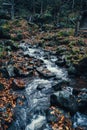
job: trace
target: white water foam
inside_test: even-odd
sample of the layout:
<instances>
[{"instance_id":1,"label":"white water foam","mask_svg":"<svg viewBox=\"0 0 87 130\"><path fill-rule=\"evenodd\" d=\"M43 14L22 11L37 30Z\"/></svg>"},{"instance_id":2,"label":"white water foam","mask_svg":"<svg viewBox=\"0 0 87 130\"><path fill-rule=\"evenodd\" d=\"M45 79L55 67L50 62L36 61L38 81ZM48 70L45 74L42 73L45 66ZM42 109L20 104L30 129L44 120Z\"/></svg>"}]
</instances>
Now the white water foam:
<instances>
[{"instance_id":1,"label":"white water foam","mask_svg":"<svg viewBox=\"0 0 87 130\"><path fill-rule=\"evenodd\" d=\"M38 59L41 59L45 64L48 70L53 73L59 78L62 78L63 80L67 80L67 72L62 68L63 69L59 68L56 64L55 66L55 63L52 62L52 58L50 62L50 59L48 59L48 60L44 58L43 53L46 53L42 51L41 51L38 49L28 48L29 54L30 55ZM54 56L53 59L54 61ZM56 57L55 56L55 58L56 58Z\"/></svg>"},{"instance_id":2,"label":"white water foam","mask_svg":"<svg viewBox=\"0 0 87 130\"><path fill-rule=\"evenodd\" d=\"M26 125L28 126L24 129L26 130L37 130L43 126L46 120L45 116L39 115L38 118L33 119L31 123L32 124Z\"/></svg>"}]
</instances>

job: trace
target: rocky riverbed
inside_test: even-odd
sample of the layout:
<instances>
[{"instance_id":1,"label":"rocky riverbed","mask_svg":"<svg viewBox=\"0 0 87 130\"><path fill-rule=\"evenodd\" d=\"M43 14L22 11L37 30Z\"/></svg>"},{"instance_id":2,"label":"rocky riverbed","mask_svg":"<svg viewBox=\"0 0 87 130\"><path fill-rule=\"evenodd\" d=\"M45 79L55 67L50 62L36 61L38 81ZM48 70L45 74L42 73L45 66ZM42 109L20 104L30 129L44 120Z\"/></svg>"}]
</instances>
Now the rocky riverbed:
<instances>
[{"instance_id":1,"label":"rocky riverbed","mask_svg":"<svg viewBox=\"0 0 87 130\"><path fill-rule=\"evenodd\" d=\"M12 130L69 130L86 130L87 128L87 89L86 85L87 81L85 76L81 76L77 74L76 73L77 70L71 66L70 65L69 70L68 70L65 65L66 61L62 59L61 60L59 55L53 51L45 49L47 48L43 48L38 44L32 45L31 43L23 42L12 49L15 51L6 51L7 55L6 53L2 58L0 62L0 76L1 74L0 83L0 98L1 96L0 105L0 129L3 130L7 130L5 129ZM6 44L2 44L5 46L6 48Z\"/></svg>"}]
</instances>

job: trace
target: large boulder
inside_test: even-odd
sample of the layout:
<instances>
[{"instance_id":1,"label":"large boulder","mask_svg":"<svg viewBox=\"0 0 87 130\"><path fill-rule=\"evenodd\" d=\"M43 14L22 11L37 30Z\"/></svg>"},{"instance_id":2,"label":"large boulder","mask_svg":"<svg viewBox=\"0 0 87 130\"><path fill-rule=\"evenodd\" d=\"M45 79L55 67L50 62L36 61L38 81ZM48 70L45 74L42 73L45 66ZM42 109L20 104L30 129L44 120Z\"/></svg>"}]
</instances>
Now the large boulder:
<instances>
[{"instance_id":1,"label":"large boulder","mask_svg":"<svg viewBox=\"0 0 87 130\"><path fill-rule=\"evenodd\" d=\"M68 69L68 74L71 75L77 75L78 74L76 68L75 67L71 65Z\"/></svg>"},{"instance_id":2,"label":"large boulder","mask_svg":"<svg viewBox=\"0 0 87 130\"><path fill-rule=\"evenodd\" d=\"M11 65L8 65L10 66L0 68L0 72L2 73L2 76L6 78L13 77L15 76L14 69L15 68Z\"/></svg>"},{"instance_id":3,"label":"large boulder","mask_svg":"<svg viewBox=\"0 0 87 130\"><path fill-rule=\"evenodd\" d=\"M71 94L72 93L66 90L62 90L62 91L57 92L51 95L51 103L52 105L56 105L64 108L72 113L74 113L78 110L78 106L77 105L76 98Z\"/></svg>"},{"instance_id":4,"label":"large boulder","mask_svg":"<svg viewBox=\"0 0 87 130\"><path fill-rule=\"evenodd\" d=\"M50 72L47 68L40 67L36 69L40 76L40 77L47 78L47 79L50 78L55 77L55 74Z\"/></svg>"},{"instance_id":5,"label":"large boulder","mask_svg":"<svg viewBox=\"0 0 87 130\"><path fill-rule=\"evenodd\" d=\"M79 62L78 66L76 66L76 67L79 73L80 71L81 74L86 73L87 75L87 57L83 59Z\"/></svg>"},{"instance_id":6,"label":"large boulder","mask_svg":"<svg viewBox=\"0 0 87 130\"><path fill-rule=\"evenodd\" d=\"M15 67L14 68L14 72L16 76L21 77L26 77L34 75L33 74L33 70L31 70L23 71L22 69Z\"/></svg>"},{"instance_id":7,"label":"large boulder","mask_svg":"<svg viewBox=\"0 0 87 130\"><path fill-rule=\"evenodd\" d=\"M85 110L87 113L86 107L87 109L87 93L86 92L82 92L82 90L78 95L77 99L78 103L78 107L79 111L83 112L84 114Z\"/></svg>"},{"instance_id":8,"label":"large boulder","mask_svg":"<svg viewBox=\"0 0 87 130\"><path fill-rule=\"evenodd\" d=\"M23 80L15 79L14 78L12 85L13 90L19 90L20 89L21 90L25 88L25 84Z\"/></svg>"},{"instance_id":9,"label":"large boulder","mask_svg":"<svg viewBox=\"0 0 87 130\"><path fill-rule=\"evenodd\" d=\"M86 110L87 106L87 89L78 89L74 88L74 89L67 87L65 89L63 88L62 90L55 93L51 95L51 105L55 105L59 107L61 107L65 109L71 113L73 114L77 112L78 111L83 112L81 113L87 112L87 108Z\"/></svg>"},{"instance_id":10,"label":"large boulder","mask_svg":"<svg viewBox=\"0 0 87 130\"><path fill-rule=\"evenodd\" d=\"M53 87L54 91L58 91L62 90L63 87L67 87L69 84L69 82L65 80L60 80L56 82L55 81L52 85L52 89Z\"/></svg>"}]
</instances>

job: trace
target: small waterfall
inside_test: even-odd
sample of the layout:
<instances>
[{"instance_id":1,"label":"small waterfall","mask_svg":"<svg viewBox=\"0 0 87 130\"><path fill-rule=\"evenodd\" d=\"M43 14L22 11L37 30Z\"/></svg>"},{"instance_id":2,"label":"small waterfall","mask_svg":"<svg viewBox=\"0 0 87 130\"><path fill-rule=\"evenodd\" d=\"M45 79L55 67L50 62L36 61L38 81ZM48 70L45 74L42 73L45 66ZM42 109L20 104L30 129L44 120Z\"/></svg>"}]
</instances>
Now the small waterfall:
<instances>
[{"instance_id":1,"label":"small waterfall","mask_svg":"<svg viewBox=\"0 0 87 130\"><path fill-rule=\"evenodd\" d=\"M57 59L56 56L53 56L53 59L52 57L47 59L46 60L44 54L46 53L42 50L38 49L28 48L28 52L26 53L30 53L28 54L38 59L41 59L43 61L47 68L50 72L55 74L58 78L62 78L64 80L69 80L67 75L67 71L64 71L66 70L62 68L62 69L57 66L54 61L58 60ZM47 55L49 55L48 53Z\"/></svg>"}]
</instances>

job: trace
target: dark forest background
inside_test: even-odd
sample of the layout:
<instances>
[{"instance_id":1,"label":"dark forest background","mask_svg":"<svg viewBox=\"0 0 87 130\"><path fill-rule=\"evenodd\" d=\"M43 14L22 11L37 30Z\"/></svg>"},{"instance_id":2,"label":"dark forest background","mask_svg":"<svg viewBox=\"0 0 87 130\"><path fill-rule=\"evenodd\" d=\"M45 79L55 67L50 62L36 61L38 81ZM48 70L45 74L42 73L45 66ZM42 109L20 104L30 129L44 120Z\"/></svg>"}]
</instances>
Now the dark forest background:
<instances>
[{"instance_id":1,"label":"dark forest background","mask_svg":"<svg viewBox=\"0 0 87 130\"><path fill-rule=\"evenodd\" d=\"M37 22L46 23L44 22L49 23L53 22L55 23L59 23L63 26L69 26L69 23L73 25L75 24L76 20L80 17L81 13L83 13L87 8L87 0L0 0L0 15L8 13L9 14L15 15L12 17L14 18L14 16L16 17L15 18L20 17L26 18L27 20Z\"/></svg>"}]
</instances>

